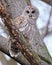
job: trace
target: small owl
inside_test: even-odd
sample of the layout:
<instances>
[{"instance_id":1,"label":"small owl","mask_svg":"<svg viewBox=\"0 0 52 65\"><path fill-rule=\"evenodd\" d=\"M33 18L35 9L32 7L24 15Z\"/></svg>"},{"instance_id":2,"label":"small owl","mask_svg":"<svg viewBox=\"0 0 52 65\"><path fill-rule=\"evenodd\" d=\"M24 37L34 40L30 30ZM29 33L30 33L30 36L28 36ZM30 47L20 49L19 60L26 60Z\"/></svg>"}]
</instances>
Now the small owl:
<instances>
[{"instance_id":1,"label":"small owl","mask_svg":"<svg viewBox=\"0 0 52 65\"><path fill-rule=\"evenodd\" d=\"M24 36L26 37L26 33L31 29L32 25L36 25L36 21L39 15L39 11L36 7L32 6L26 6L21 16L18 17L14 19L14 22L13 22L15 25Z\"/></svg>"}]
</instances>

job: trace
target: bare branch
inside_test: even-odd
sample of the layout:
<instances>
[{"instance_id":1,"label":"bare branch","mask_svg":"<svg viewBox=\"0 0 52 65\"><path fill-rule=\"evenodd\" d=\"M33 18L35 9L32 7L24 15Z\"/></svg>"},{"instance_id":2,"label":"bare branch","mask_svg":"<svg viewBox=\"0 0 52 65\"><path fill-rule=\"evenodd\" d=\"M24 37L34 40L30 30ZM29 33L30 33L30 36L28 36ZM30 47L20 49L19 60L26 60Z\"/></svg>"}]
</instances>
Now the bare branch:
<instances>
[{"instance_id":1,"label":"bare branch","mask_svg":"<svg viewBox=\"0 0 52 65\"><path fill-rule=\"evenodd\" d=\"M7 39L1 36L0 37L0 51L1 51L9 56L13 59L18 62L22 65L28 65L26 64L30 65L27 60L22 56L24 55L19 56L15 58L16 57L11 57L9 53L8 48L9 43ZM23 57L23 58L22 59L22 57Z\"/></svg>"}]
</instances>

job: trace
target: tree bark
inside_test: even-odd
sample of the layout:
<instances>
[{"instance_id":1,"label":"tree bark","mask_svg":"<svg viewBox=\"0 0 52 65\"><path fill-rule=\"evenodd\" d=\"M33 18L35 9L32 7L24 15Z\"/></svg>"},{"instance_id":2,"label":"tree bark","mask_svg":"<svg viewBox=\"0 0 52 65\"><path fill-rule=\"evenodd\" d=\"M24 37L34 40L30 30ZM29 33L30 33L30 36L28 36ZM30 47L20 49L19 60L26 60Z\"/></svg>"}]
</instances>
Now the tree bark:
<instances>
[{"instance_id":1,"label":"tree bark","mask_svg":"<svg viewBox=\"0 0 52 65\"><path fill-rule=\"evenodd\" d=\"M6 54L11 57L8 51L8 47L9 43L6 38L5 38L1 36L0 37L0 51L4 52ZM26 64L30 65L30 63L25 59L23 55L19 56L16 58L12 58L21 64L22 65L28 65Z\"/></svg>"},{"instance_id":2,"label":"tree bark","mask_svg":"<svg viewBox=\"0 0 52 65\"><path fill-rule=\"evenodd\" d=\"M1 61L3 65L8 65L8 63L2 52L0 52L0 61Z\"/></svg>"}]
</instances>

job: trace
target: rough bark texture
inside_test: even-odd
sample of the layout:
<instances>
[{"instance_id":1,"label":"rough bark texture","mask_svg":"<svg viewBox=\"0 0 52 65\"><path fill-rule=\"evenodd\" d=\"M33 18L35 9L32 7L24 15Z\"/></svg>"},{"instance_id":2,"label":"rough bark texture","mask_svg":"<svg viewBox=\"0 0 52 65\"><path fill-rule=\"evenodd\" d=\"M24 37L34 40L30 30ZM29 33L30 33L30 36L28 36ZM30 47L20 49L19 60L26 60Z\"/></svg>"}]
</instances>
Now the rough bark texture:
<instances>
[{"instance_id":1,"label":"rough bark texture","mask_svg":"<svg viewBox=\"0 0 52 65\"><path fill-rule=\"evenodd\" d=\"M3 65L17 65L16 61L12 60L14 59L7 60L5 57L3 52L0 52L0 61L1 61Z\"/></svg>"},{"instance_id":2,"label":"rough bark texture","mask_svg":"<svg viewBox=\"0 0 52 65\"><path fill-rule=\"evenodd\" d=\"M8 43L7 39L1 36L0 37L0 50L6 54L11 57L8 51L8 47L9 43ZM16 58L12 58L14 59L18 62L23 65L28 65L26 64L30 65L28 61L25 59L23 55L19 56Z\"/></svg>"}]
</instances>

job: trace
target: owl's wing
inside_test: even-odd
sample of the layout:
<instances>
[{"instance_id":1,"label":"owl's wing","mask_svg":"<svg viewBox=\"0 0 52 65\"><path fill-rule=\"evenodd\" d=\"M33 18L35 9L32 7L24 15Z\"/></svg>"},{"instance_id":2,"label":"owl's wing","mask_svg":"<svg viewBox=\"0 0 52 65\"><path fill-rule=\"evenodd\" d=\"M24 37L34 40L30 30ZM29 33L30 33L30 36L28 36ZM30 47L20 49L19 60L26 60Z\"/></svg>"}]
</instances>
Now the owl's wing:
<instances>
[{"instance_id":1,"label":"owl's wing","mask_svg":"<svg viewBox=\"0 0 52 65\"><path fill-rule=\"evenodd\" d=\"M13 22L16 26L17 27L23 22L25 18L22 16L18 16L20 17L15 18Z\"/></svg>"}]
</instances>

